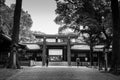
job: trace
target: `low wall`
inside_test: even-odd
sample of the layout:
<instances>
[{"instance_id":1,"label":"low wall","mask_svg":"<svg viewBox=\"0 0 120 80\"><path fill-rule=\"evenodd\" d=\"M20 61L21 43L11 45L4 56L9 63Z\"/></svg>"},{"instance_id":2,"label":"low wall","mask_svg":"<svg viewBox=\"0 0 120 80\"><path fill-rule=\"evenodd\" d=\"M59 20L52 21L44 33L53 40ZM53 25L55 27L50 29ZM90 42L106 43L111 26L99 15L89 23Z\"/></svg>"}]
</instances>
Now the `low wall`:
<instances>
[{"instance_id":1,"label":"low wall","mask_svg":"<svg viewBox=\"0 0 120 80\"><path fill-rule=\"evenodd\" d=\"M40 61L35 61L32 60L28 61L20 61L20 65L23 66L42 66L42 62ZM62 61L60 62L49 62L48 66L68 66L68 62ZM80 66L89 66L90 64L90 62L80 62ZM76 66L76 62L71 62L71 66ZM94 62L94 66L97 66L97 62Z\"/></svg>"}]
</instances>

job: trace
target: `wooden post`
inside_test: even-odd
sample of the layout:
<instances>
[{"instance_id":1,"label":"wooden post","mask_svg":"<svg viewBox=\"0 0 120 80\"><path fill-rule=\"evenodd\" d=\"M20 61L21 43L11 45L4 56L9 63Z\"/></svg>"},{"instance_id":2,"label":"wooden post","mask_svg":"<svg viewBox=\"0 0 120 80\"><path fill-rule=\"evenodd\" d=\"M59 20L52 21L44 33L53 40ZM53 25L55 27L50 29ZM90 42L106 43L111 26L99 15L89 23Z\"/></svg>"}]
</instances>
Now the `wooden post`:
<instances>
[{"instance_id":1,"label":"wooden post","mask_svg":"<svg viewBox=\"0 0 120 80\"><path fill-rule=\"evenodd\" d=\"M58 37L56 37L56 44L58 41Z\"/></svg>"},{"instance_id":2,"label":"wooden post","mask_svg":"<svg viewBox=\"0 0 120 80\"><path fill-rule=\"evenodd\" d=\"M100 62L101 58L100 57L101 53L98 53L98 70L102 70L102 69L101 60Z\"/></svg>"},{"instance_id":3,"label":"wooden post","mask_svg":"<svg viewBox=\"0 0 120 80\"><path fill-rule=\"evenodd\" d=\"M109 70L108 69L108 57L107 59L108 54L107 56L108 49L105 49L105 71Z\"/></svg>"},{"instance_id":4,"label":"wooden post","mask_svg":"<svg viewBox=\"0 0 120 80\"><path fill-rule=\"evenodd\" d=\"M44 37L43 40L43 46L42 59L42 66L45 66L46 60L46 37Z\"/></svg>"},{"instance_id":5,"label":"wooden post","mask_svg":"<svg viewBox=\"0 0 120 80\"><path fill-rule=\"evenodd\" d=\"M70 37L68 37L67 42L67 56L68 66L71 66L71 55L70 42Z\"/></svg>"},{"instance_id":6,"label":"wooden post","mask_svg":"<svg viewBox=\"0 0 120 80\"><path fill-rule=\"evenodd\" d=\"M16 56L17 50L16 52L16 47L13 47L12 53L10 54L14 54L11 56L13 57L12 62L13 66L12 64L12 68L16 69L17 68L16 61Z\"/></svg>"},{"instance_id":7,"label":"wooden post","mask_svg":"<svg viewBox=\"0 0 120 80\"><path fill-rule=\"evenodd\" d=\"M68 61L67 60L66 54L67 56L66 51L66 46L64 46L63 53L63 57L64 61Z\"/></svg>"}]
</instances>

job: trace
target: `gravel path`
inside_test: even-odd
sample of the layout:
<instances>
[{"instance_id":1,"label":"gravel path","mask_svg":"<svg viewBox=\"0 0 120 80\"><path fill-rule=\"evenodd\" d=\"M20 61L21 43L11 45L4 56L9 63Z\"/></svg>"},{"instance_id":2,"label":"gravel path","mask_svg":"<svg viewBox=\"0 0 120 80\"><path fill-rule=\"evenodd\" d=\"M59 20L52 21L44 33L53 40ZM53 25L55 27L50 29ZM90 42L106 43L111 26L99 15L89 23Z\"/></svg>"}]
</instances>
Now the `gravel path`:
<instances>
[{"instance_id":1,"label":"gravel path","mask_svg":"<svg viewBox=\"0 0 120 80\"><path fill-rule=\"evenodd\" d=\"M26 68L22 69L22 71L20 73L13 76L6 80L120 80L120 77L112 75L113 74L106 73L102 73L95 69L84 67L78 67L80 68L74 67L53 67L55 66L51 67L53 66L49 67L39 67L38 66L34 67Z\"/></svg>"}]
</instances>

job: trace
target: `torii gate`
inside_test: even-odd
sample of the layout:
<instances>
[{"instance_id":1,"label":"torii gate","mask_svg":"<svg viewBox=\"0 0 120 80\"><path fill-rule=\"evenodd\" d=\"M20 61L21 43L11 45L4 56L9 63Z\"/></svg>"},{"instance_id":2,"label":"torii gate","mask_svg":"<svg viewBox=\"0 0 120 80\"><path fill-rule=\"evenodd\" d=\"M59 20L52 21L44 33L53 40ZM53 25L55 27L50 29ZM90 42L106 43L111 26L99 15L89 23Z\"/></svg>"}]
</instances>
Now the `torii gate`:
<instances>
[{"instance_id":1,"label":"torii gate","mask_svg":"<svg viewBox=\"0 0 120 80\"><path fill-rule=\"evenodd\" d=\"M44 34L46 35L34 34L36 38L43 39L42 46L43 46L42 59L42 65L45 66L46 58L46 47L48 44L52 44L50 42L46 42L46 39L52 39L50 38L55 39L56 39L56 43L55 41L54 44L57 44L60 45L58 44L65 45L67 46L67 56L68 66L72 65L71 64L71 49L70 51L71 47L71 43L70 40L74 38L77 38L79 36L75 34L65 35L48 35ZM58 43L58 39L66 39L66 42L62 42Z\"/></svg>"}]
</instances>

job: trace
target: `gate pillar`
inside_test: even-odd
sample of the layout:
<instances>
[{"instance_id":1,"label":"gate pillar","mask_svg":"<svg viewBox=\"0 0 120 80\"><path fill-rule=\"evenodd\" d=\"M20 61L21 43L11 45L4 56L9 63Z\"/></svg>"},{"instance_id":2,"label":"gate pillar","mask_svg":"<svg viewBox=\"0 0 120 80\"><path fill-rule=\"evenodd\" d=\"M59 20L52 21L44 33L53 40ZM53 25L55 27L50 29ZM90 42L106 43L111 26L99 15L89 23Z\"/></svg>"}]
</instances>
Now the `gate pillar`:
<instances>
[{"instance_id":1,"label":"gate pillar","mask_svg":"<svg viewBox=\"0 0 120 80\"><path fill-rule=\"evenodd\" d=\"M42 66L45 66L46 60L46 37L44 37L43 40L43 46L42 59Z\"/></svg>"},{"instance_id":2,"label":"gate pillar","mask_svg":"<svg viewBox=\"0 0 120 80\"><path fill-rule=\"evenodd\" d=\"M68 37L67 42L67 56L68 66L71 66L71 54L70 41L70 37Z\"/></svg>"}]
</instances>

